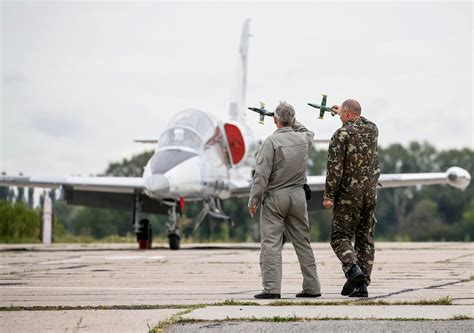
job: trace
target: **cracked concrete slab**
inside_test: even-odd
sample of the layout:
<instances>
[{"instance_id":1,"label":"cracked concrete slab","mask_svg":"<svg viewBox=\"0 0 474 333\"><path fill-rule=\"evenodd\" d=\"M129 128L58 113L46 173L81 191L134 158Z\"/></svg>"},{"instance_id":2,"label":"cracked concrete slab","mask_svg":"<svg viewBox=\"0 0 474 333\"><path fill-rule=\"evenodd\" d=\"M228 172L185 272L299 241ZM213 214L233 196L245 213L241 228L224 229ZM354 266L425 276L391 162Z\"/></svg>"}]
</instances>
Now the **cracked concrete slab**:
<instances>
[{"instance_id":1,"label":"cracked concrete slab","mask_svg":"<svg viewBox=\"0 0 474 333\"><path fill-rule=\"evenodd\" d=\"M241 300L254 300L253 295L261 290L258 244L213 244L209 246L184 245L181 251L172 251L161 248L145 251L135 250L133 244L67 245L56 244L51 246L0 245L0 306L85 306L150 304L148 305L191 304L221 302L228 299ZM369 290L371 299L398 301L414 301L422 299L435 299L447 296L452 298L454 304L474 304L472 285L474 250L474 243L377 243L376 257L371 286ZM345 279L339 263L328 243L313 243L313 247L322 286L322 300L343 301L347 299L339 294ZM287 300L294 300L294 295L301 290L302 277L295 253L291 245L286 244L283 251L283 268L282 297Z\"/></svg>"},{"instance_id":2,"label":"cracked concrete slab","mask_svg":"<svg viewBox=\"0 0 474 333\"><path fill-rule=\"evenodd\" d=\"M181 318L189 320L203 320L207 321L243 319L282 318L292 318L321 319L329 318L350 319L436 319L444 320L462 317L467 317L474 318L474 308L471 306L428 305L424 306L418 305L392 305L388 306L376 305L359 306L353 305L327 306L302 306L295 305L291 306L210 306L195 310L187 314L181 316Z\"/></svg>"},{"instance_id":3,"label":"cracked concrete slab","mask_svg":"<svg viewBox=\"0 0 474 333\"><path fill-rule=\"evenodd\" d=\"M166 333L190 333L194 332L203 333L225 332L230 333L247 333L251 332L266 333L292 333L296 332L301 333L326 332L349 333L360 332L369 333L392 332L414 333L427 332L471 332L474 324L474 320L452 321L408 321L376 320L332 320L320 321L288 322L248 322L236 321L214 322L204 322L188 324L177 324L170 327L166 330Z\"/></svg>"},{"instance_id":4,"label":"cracked concrete slab","mask_svg":"<svg viewBox=\"0 0 474 333\"><path fill-rule=\"evenodd\" d=\"M83 320L104 314L110 318L109 327L115 331L127 325L121 323L123 318L136 319L136 331L147 330L146 323L142 318L160 318L161 309L176 313L176 309L168 309L173 305L212 304L227 300L255 302L264 306L272 301L256 300L252 296L262 290L259 265L259 244L185 244L181 251L169 251L163 243L149 251L138 251L135 244L55 244L50 246L36 245L0 245L0 308L25 307L22 311L0 311L2 324L7 323L11 330L28 331L24 323L35 322L35 332L51 324L49 318L62 318L60 331L73 326L83 313ZM455 309L464 309L459 314L467 313L474 306L473 281L474 243L376 243L377 249L369 300L393 302L416 302L422 300L450 299L454 305L443 307L450 316ZM343 302L349 299L339 294L345 279L340 265L329 244L313 243L323 294L316 302ZM285 244L283 252L283 264L282 299L289 302L301 302L293 296L301 290L302 277L295 253L291 245ZM255 310L255 316L268 310L292 314L296 307L260 307ZM344 316L345 307L340 305L326 308L328 316ZM120 310L119 306L138 307L146 305L155 306L158 310ZM61 310L43 311L29 311L46 306L65 307ZM93 308L88 310L72 310L85 306ZM420 306L421 311L430 311L426 306ZM104 306L114 307L110 310L103 310ZM318 311L324 310L318 305Z\"/></svg>"},{"instance_id":5,"label":"cracked concrete slab","mask_svg":"<svg viewBox=\"0 0 474 333\"><path fill-rule=\"evenodd\" d=\"M137 332L147 332L161 321L165 320L181 310L176 309L160 309L156 310L75 310L63 311L59 310L51 311L18 311L0 312L1 331L5 333L28 332Z\"/></svg>"}]
</instances>

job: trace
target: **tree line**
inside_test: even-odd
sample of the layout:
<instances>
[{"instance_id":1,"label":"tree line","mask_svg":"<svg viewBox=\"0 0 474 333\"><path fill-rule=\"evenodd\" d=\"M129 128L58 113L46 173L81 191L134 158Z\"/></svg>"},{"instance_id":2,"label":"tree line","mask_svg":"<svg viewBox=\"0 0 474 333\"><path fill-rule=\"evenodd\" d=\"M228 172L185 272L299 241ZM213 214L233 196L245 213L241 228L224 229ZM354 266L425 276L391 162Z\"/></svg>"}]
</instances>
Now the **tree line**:
<instances>
[{"instance_id":1,"label":"tree line","mask_svg":"<svg viewBox=\"0 0 474 333\"><path fill-rule=\"evenodd\" d=\"M474 188L472 184L463 192L445 185L382 189L378 191L377 221L375 236L377 240L398 241L471 241L474 237ZM379 147L379 156L382 173L445 172L450 166L459 166L474 174L474 151L466 148L438 151L428 142L412 142L407 145L393 144L386 147ZM66 205L63 201L53 199L57 234L98 239L114 236L133 238L131 224L132 216L131 212ZM184 214L180 217L179 226L184 240L195 241L237 242L258 241L259 237L258 218L250 219L247 210L247 198L227 199L223 203L225 211L235 222L235 228L220 220L208 217L194 234L192 218L198 214L202 207L202 203L187 203ZM33 208L33 189L0 188L0 243L14 239L25 239L21 235L28 229L30 239L37 231L39 216L38 209ZM144 166L153 153L151 150L126 159L111 163L102 175L113 176L142 176ZM310 212L312 241L329 241L332 211L320 209ZM316 150L312 148L308 160L308 175L325 175L327 159L327 150ZM166 226L167 216L145 215L151 222L155 238L166 238ZM54 199L56 192L51 192Z\"/></svg>"}]
</instances>

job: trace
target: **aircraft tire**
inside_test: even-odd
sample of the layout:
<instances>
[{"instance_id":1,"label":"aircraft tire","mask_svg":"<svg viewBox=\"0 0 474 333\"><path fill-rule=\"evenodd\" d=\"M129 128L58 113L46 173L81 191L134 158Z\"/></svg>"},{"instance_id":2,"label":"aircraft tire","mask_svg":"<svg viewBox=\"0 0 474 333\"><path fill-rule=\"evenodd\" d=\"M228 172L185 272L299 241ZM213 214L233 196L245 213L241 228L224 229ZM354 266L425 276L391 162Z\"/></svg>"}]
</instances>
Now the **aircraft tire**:
<instances>
[{"instance_id":1,"label":"aircraft tire","mask_svg":"<svg viewBox=\"0 0 474 333\"><path fill-rule=\"evenodd\" d=\"M137 241L139 245L139 250L144 250L151 249L152 245L152 228L151 224L148 219L142 219L139 223L140 227L140 231L136 234L137 236Z\"/></svg>"},{"instance_id":2,"label":"aircraft tire","mask_svg":"<svg viewBox=\"0 0 474 333\"><path fill-rule=\"evenodd\" d=\"M176 234L169 234L168 236L169 242L169 246L171 250L179 250L180 248L180 236Z\"/></svg>"}]
</instances>

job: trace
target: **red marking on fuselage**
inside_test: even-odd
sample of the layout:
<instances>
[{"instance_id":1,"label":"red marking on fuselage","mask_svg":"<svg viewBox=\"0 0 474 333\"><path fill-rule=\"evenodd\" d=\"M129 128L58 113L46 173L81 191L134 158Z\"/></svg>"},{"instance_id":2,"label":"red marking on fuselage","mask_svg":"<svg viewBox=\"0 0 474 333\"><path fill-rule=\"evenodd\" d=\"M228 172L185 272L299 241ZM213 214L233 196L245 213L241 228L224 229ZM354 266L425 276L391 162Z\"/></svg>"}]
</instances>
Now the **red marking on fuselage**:
<instances>
[{"instance_id":1,"label":"red marking on fuselage","mask_svg":"<svg viewBox=\"0 0 474 333\"><path fill-rule=\"evenodd\" d=\"M231 155L232 163L235 165L241 162L245 154L245 142L240 129L236 125L227 123L224 126L227 138L229 148Z\"/></svg>"}]
</instances>

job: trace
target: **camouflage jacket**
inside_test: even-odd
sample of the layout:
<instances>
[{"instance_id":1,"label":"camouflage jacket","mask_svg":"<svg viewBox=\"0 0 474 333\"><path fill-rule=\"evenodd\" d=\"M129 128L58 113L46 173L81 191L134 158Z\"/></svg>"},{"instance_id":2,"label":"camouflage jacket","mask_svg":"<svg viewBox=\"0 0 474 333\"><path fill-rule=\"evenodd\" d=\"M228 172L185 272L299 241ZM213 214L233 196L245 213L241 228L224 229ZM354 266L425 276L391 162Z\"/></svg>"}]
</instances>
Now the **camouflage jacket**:
<instances>
[{"instance_id":1,"label":"camouflage jacket","mask_svg":"<svg viewBox=\"0 0 474 333\"><path fill-rule=\"evenodd\" d=\"M306 183L306 168L309 148L311 147L314 133L305 128L302 124L296 122L294 127L285 127L278 129L264 141L256 160L256 167L248 205L250 207L260 205L265 194L274 193L280 190L301 186Z\"/></svg>"},{"instance_id":2,"label":"camouflage jacket","mask_svg":"<svg viewBox=\"0 0 474 333\"><path fill-rule=\"evenodd\" d=\"M371 190L375 191L380 173L377 148L378 130L376 125L363 117L347 122L335 132L331 139L329 147L328 156L327 171L324 197L329 199L336 200L340 197L359 195Z\"/></svg>"}]
</instances>

